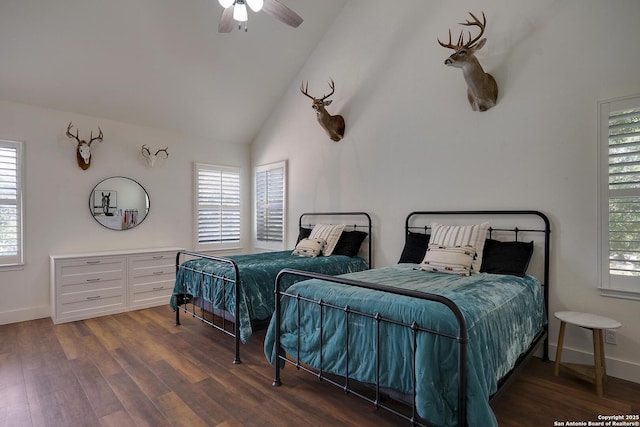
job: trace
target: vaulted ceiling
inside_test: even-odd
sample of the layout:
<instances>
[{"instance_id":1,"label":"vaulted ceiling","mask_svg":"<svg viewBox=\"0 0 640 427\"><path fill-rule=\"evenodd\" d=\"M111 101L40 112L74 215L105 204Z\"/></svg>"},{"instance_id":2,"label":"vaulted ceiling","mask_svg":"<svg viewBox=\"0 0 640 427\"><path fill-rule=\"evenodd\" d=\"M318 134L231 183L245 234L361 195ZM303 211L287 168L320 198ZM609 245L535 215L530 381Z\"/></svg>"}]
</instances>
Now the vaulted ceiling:
<instances>
[{"instance_id":1,"label":"vaulted ceiling","mask_svg":"<svg viewBox=\"0 0 640 427\"><path fill-rule=\"evenodd\" d=\"M200 136L231 143L249 144L259 129L344 5L347 0L280 0L305 20L298 28L291 28L263 12L249 12L248 32L235 30L229 34L218 34L217 27L223 8L214 0L0 0L0 100L33 105Z\"/></svg>"}]
</instances>

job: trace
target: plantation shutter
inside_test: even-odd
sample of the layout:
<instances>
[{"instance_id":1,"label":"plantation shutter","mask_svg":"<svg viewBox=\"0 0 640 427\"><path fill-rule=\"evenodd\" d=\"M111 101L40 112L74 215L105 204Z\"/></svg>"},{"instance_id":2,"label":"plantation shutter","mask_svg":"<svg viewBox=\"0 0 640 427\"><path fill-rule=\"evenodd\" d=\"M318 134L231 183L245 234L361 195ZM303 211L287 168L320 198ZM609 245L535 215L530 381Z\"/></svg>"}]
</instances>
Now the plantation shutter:
<instances>
[{"instance_id":1,"label":"plantation shutter","mask_svg":"<svg viewBox=\"0 0 640 427\"><path fill-rule=\"evenodd\" d=\"M22 144L18 142L6 141L0 141L0 266L11 266L23 264L22 199Z\"/></svg>"},{"instance_id":2,"label":"plantation shutter","mask_svg":"<svg viewBox=\"0 0 640 427\"><path fill-rule=\"evenodd\" d=\"M240 213L240 172L238 168L224 167L201 164L196 164L197 227L197 242L199 246L239 243L241 233L240 226L241 222Z\"/></svg>"},{"instance_id":3,"label":"plantation shutter","mask_svg":"<svg viewBox=\"0 0 640 427\"><path fill-rule=\"evenodd\" d=\"M268 248L282 248L284 244L285 199L286 165L283 161L275 164L260 167L256 168L255 181L256 200L255 203L256 246Z\"/></svg>"},{"instance_id":4,"label":"plantation shutter","mask_svg":"<svg viewBox=\"0 0 640 427\"><path fill-rule=\"evenodd\" d=\"M607 195L607 238L608 250L604 253L607 257L606 269L608 274L608 281L603 281L604 286L629 292L640 292L640 97L630 105L627 101L610 105L606 112L607 152Z\"/></svg>"}]
</instances>

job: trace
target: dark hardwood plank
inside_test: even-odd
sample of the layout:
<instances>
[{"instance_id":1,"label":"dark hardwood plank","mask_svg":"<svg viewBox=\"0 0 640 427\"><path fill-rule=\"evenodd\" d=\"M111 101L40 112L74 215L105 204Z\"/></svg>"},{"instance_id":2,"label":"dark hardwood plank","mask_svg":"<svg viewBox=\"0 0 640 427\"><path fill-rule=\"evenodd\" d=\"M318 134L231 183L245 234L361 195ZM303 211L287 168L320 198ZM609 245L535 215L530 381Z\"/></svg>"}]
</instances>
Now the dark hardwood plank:
<instances>
[{"instance_id":1,"label":"dark hardwood plank","mask_svg":"<svg viewBox=\"0 0 640 427\"><path fill-rule=\"evenodd\" d=\"M0 326L0 426L45 426L49 427L90 426L209 426L224 427L301 426L395 426L408 424L398 418L307 374L288 367L282 373L282 387L272 387L273 369L267 362L263 350L264 331L257 332L241 350L242 364L233 366L233 340L188 316L181 316L182 326L174 326L174 314L166 306L54 326L49 318ZM501 427L519 426L552 426L556 420L595 421L598 414L640 414L640 384L609 377L604 386L604 398L597 398L594 385L567 375L553 376L553 365L533 358L506 390L492 405Z\"/></svg>"}]
</instances>

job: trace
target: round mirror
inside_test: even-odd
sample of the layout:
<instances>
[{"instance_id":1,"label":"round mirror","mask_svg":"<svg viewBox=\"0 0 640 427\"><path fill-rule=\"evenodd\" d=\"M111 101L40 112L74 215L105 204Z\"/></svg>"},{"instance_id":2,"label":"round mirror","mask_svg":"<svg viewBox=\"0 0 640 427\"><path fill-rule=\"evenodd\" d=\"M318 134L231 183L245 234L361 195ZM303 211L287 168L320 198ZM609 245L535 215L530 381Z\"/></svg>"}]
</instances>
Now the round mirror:
<instances>
[{"instance_id":1,"label":"round mirror","mask_svg":"<svg viewBox=\"0 0 640 427\"><path fill-rule=\"evenodd\" d=\"M140 224L146 217L149 211L150 203L148 195L145 189L137 182L129 178L123 177L112 177L103 180L95 186L90 195L89 204L90 211L95 220L105 227L115 230L125 230L133 228Z\"/></svg>"}]
</instances>

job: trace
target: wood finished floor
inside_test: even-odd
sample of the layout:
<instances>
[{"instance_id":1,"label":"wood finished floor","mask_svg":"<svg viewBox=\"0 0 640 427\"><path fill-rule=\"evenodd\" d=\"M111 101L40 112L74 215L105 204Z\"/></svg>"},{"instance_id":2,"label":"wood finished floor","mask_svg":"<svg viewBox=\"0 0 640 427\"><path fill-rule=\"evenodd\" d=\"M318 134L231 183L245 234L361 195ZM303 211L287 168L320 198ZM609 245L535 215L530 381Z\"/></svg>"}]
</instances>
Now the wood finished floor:
<instances>
[{"instance_id":1,"label":"wood finished floor","mask_svg":"<svg viewBox=\"0 0 640 427\"><path fill-rule=\"evenodd\" d=\"M95 426L312 426L395 426L407 423L308 375L288 368L283 372L281 388L272 388L273 371L261 351L264 332L257 333L249 343L241 348L242 365L232 365L232 340L195 320L183 317L183 326L176 327L168 306L149 309L54 326L49 318L0 326L0 426L35 426L58 427ZM612 378L607 379L604 398L597 398L593 385L568 377L554 377L552 364L533 359L503 395L492 404L501 427L520 426L553 426L555 421L595 421L598 414L640 414L640 385ZM306 409L313 402L317 409Z\"/></svg>"}]
</instances>

